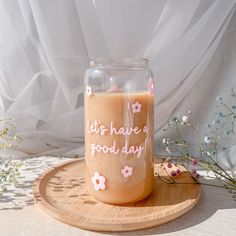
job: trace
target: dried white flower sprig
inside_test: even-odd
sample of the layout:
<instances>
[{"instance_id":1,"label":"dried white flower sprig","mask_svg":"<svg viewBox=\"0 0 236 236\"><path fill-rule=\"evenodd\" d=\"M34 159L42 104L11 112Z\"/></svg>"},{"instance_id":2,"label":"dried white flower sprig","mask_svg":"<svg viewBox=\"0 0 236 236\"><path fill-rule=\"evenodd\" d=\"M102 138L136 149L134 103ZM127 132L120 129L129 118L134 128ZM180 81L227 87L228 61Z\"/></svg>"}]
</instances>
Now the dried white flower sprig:
<instances>
[{"instance_id":1,"label":"dried white flower sprig","mask_svg":"<svg viewBox=\"0 0 236 236\"><path fill-rule=\"evenodd\" d=\"M180 117L174 117L168 121L162 132L171 131L175 134L171 137L164 137L162 141L162 145L169 156L178 156L177 160L178 164L184 165L188 174L192 176L196 183L201 183L201 177L196 168L198 165L206 170L209 178L217 179L222 184L218 185L214 185L206 182L204 184L218 187L222 187L231 190L236 190L236 179L227 171L222 167L218 161L218 154L225 151L229 148L236 144L236 92L232 89L230 94L231 98L235 99L235 104L230 105L225 101L223 97L217 97L216 100L217 104L216 106L217 110L214 115L213 121L205 126L206 131L202 138L199 133L197 124L194 123L191 115L191 111L188 111L187 115ZM200 142L198 147L192 147L183 134L185 129L190 129L198 135ZM199 154L199 158L197 159L191 157L190 153L190 149L195 149ZM175 171L170 172L170 176L174 177L180 174ZM169 162L167 167L172 168L173 162Z\"/></svg>"},{"instance_id":2,"label":"dried white flower sprig","mask_svg":"<svg viewBox=\"0 0 236 236\"><path fill-rule=\"evenodd\" d=\"M11 158L2 158L0 154L0 195L5 191L7 190L7 186L18 183L17 182L17 177L19 174L19 169L23 164L23 162L19 160L11 160ZM0 151L5 150L10 148L14 148L22 141L22 137L14 132L15 128L15 125L13 119L9 118L0 117Z\"/></svg>"}]
</instances>

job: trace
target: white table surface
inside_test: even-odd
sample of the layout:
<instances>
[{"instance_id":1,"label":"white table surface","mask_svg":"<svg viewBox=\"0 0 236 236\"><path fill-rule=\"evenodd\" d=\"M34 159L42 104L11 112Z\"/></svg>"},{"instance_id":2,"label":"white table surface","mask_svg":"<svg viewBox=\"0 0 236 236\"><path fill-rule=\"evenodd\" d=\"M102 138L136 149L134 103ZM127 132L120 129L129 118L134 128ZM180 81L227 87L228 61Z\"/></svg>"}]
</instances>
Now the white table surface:
<instances>
[{"instance_id":1,"label":"white table surface","mask_svg":"<svg viewBox=\"0 0 236 236\"><path fill-rule=\"evenodd\" d=\"M201 236L205 235L224 236L236 236L236 194L231 194L224 189L202 186L202 195L200 201L191 211L179 218L171 222L161 226L139 231L123 233L102 233L83 230L65 224L47 215L34 205L32 197L32 184L37 176L50 167L68 159L69 158L47 157L37 157L27 160L27 164L22 170L22 175L19 179L19 186L15 189L10 189L4 196L0 198L0 236L11 236L15 235L20 236L70 236L93 235L173 235L177 236L182 235Z\"/></svg>"}]
</instances>

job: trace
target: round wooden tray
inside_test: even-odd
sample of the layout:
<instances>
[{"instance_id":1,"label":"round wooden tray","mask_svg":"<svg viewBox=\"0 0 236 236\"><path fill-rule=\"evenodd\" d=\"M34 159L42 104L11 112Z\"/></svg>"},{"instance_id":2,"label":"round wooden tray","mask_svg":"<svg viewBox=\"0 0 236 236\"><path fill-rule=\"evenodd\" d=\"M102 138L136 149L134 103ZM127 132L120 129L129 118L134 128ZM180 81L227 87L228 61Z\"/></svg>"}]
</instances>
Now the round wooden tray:
<instances>
[{"instance_id":1,"label":"round wooden tray","mask_svg":"<svg viewBox=\"0 0 236 236\"><path fill-rule=\"evenodd\" d=\"M155 179L155 187L153 192L148 198L136 203L122 205L111 205L99 202L92 198L88 193L85 185L84 174L85 163L84 160L73 160L55 167L47 172L35 182L33 189L33 193L36 204L50 215L61 221L74 226L89 230L104 231L126 231L137 230L151 227L166 223L182 215L188 211L196 204L200 197L201 189L199 184L194 184L192 178L185 173L175 177L175 181L179 184L172 184L164 183L170 179L167 174L168 168L159 161L155 165L155 173L160 174Z\"/></svg>"}]
</instances>

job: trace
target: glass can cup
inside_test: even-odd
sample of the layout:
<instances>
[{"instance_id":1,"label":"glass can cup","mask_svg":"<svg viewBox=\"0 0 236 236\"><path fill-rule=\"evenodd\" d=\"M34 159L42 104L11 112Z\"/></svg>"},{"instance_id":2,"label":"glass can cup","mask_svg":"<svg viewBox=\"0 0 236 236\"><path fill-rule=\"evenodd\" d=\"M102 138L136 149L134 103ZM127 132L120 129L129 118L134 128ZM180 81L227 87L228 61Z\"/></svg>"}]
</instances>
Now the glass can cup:
<instances>
[{"instance_id":1,"label":"glass can cup","mask_svg":"<svg viewBox=\"0 0 236 236\"><path fill-rule=\"evenodd\" d=\"M85 111L85 142L86 184L91 195L100 201L113 204L120 204L124 203L135 202L145 198L152 192L154 184L153 155L154 133L154 96L153 92L154 88L152 72L148 66L148 59L137 59L126 58L120 59L111 59L99 58L91 61L85 73L85 91L84 95Z\"/></svg>"}]
</instances>

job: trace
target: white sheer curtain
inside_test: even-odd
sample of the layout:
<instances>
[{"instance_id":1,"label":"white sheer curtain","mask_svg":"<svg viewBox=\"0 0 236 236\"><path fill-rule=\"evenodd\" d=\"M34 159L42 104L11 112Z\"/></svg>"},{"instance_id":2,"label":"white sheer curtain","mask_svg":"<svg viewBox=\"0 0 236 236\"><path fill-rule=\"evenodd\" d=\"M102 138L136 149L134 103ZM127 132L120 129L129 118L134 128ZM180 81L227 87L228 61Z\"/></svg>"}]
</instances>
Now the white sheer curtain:
<instances>
[{"instance_id":1,"label":"white sheer curtain","mask_svg":"<svg viewBox=\"0 0 236 236\"><path fill-rule=\"evenodd\" d=\"M28 155L46 153L61 155L83 154L83 74L89 59L96 57L147 57L150 61L150 65L156 77L156 102L155 106L156 126L156 132L175 113L180 113L191 108L194 116L201 125L206 121L215 104L214 99L216 95L225 93L229 88L236 85L236 15L235 8L236 0L151 0L147 1L141 0L90 0L0 0L0 115L9 115L16 120L17 128L24 138L23 144L15 151L15 155ZM235 165L236 159L231 154L229 160L231 167Z\"/></svg>"}]
</instances>

